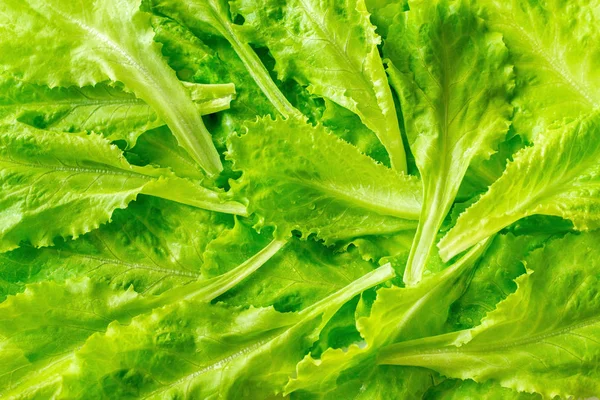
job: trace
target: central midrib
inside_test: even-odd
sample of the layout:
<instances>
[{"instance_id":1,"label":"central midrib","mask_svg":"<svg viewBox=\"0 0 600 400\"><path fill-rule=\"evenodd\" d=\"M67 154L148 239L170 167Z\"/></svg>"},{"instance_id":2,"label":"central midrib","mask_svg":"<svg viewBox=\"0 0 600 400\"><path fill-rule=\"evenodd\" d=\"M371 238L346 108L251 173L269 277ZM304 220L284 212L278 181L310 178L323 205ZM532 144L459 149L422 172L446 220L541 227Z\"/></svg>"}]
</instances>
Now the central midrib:
<instances>
[{"instance_id":1,"label":"central midrib","mask_svg":"<svg viewBox=\"0 0 600 400\"><path fill-rule=\"evenodd\" d=\"M73 105L74 107L87 106L108 105L125 104L144 105L148 106L145 102L137 98L125 98L121 99L75 99L73 100L67 99L52 101L30 101L21 103L17 102L8 104L0 104L0 108L13 108L19 106L25 107L30 106L44 106L67 105Z\"/></svg>"},{"instance_id":2,"label":"central midrib","mask_svg":"<svg viewBox=\"0 0 600 400\"><path fill-rule=\"evenodd\" d=\"M0 159L0 164L11 164L18 165L34 169L44 169L59 172L63 171L68 172L85 173L99 175L128 176L126 177L139 177L149 181L157 179L155 177L131 171L127 171L109 170L100 168L94 169L90 168L72 167L65 166L63 167L41 164L36 164L16 161L11 159Z\"/></svg>"},{"instance_id":3,"label":"central midrib","mask_svg":"<svg viewBox=\"0 0 600 400\"><path fill-rule=\"evenodd\" d=\"M373 196L369 199L354 196L346 191L334 188L336 187L319 184L314 181L305 180L288 176L283 176L281 180L286 180L290 182L295 182L301 185L327 194L334 198L339 199L347 203L353 203L358 206L381 214L406 219L410 219L411 217L405 214L409 214L418 219L420 212L412 213L405 213L398 209L392 208L386 204L378 203L373 203L370 199L377 199L377 196Z\"/></svg>"},{"instance_id":4,"label":"central midrib","mask_svg":"<svg viewBox=\"0 0 600 400\"><path fill-rule=\"evenodd\" d=\"M61 249L55 250L50 250L51 248L47 250L62 254L63 254L77 258L102 262L104 264L114 264L126 266L135 269L140 269L172 275L193 278L199 278L201 274L196 274L189 272L159 267L146 264L130 262L114 258L110 258L88 255L67 251Z\"/></svg>"},{"instance_id":5,"label":"central midrib","mask_svg":"<svg viewBox=\"0 0 600 400\"><path fill-rule=\"evenodd\" d=\"M406 354L405 357L422 356L435 356L443 354L449 354L453 353L457 354L482 353L490 353L536 343L541 342L546 339L566 334L572 331L590 326L600 322L600 316L596 316L579 323L551 332L541 333L528 338L513 341L506 343L502 343L498 342L487 345L475 345L468 349L464 348L470 345L467 343L460 347L447 347L426 351L416 351ZM477 341L477 336L473 339Z\"/></svg>"},{"instance_id":6,"label":"central midrib","mask_svg":"<svg viewBox=\"0 0 600 400\"><path fill-rule=\"evenodd\" d=\"M282 334L278 332L273 333L267 338L245 347L238 351L220 359L210 364L196 370L176 380L145 395L142 399L147 399L153 396L164 392L184 382L188 381L208 372L212 371L225 365L230 362L239 358L260 348ZM288 329L287 326L283 328L285 333Z\"/></svg>"}]
</instances>

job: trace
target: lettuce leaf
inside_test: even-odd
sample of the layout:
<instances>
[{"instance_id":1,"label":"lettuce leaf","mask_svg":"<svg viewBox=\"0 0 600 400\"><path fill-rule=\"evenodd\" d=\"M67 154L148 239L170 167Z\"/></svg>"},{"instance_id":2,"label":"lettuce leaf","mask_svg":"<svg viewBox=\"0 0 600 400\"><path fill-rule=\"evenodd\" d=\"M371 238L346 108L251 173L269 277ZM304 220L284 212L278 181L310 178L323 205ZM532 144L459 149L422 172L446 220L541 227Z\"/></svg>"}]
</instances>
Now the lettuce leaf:
<instances>
[{"instance_id":1,"label":"lettuce leaf","mask_svg":"<svg viewBox=\"0 0 600 400\"><path fill-rule=\"evenodd\" d=\"M114 211L109 223L74 240L59 241L52 247L35 248L26 245L12 251L0 255L0 300L4 300L5 296L22 292L28 284L47 281L62 282L68 279L87 277L107 283L114 288L126 289L131 285L138 293L157 294L176 286L181 286L206 276L201 271L211 244L228 233L233 226L233 216L208 211L157 198L142 195L126 209ZM258 246L252 253L242 255L231 269L262 248Z\"/></svg>"},{"instance_id":2,"label":"lettuce leaf","mask_svg":"<svg viewBox=\"0 0 600 400\"><path fill-rule=\"evenodd\" d=\"M592 398L600 393L598 305L599 184L598 25L600 5L597 1L403 0L4 0L0 8L0 399L188 399L391 400Z\"/></svg>"},{"instance_id":3,"label":"lettuce leaf","mask_svg":"<svg viewBox=\"0 0 600 400\"><path fill-rule=\"evenodd\" d=\"M442 258L448 259L466 249L471 245L525 217L538 214L558 216L572 221L575 228L579 230L596 229L600 220L598 212L597 191L598 170L597 159L599 150L598 131L599 113L593 113L554 130L550 130L540 137L535 145L519 151L508 165L504 173L478 201L461 214L455 225L438 244ZM512 196L503 196L510 192Z\"/></svg>"},{"instance_id":4,"label":"lettuce leaf","mask_svg":"<svg viewBox=\"0 0 600 400\"><path fill-rule=\"evenodd\" d=\"M318 360L309 355L297 364L297 377L290 380L286 388L287 393L300 389L318 392L330 391L341 379L343 383L345 371L355 369L363 371L376 368L376 357L381 348L393 342L434 335L442 332L451 304L461 296L469 283L471 272L489 243L481 243L453 265L441 273L428 277L416 286L407 288L394 287L380 289L368 315L356 318L357 329L365 341L356 343L345 349L327 349ZM429 375L409 370L406 379L424 380L430 380Z\"/></svg>"},{"instance_id":5,"label":"lettuce leaf","mask_svg":"<svg viewBox=\"0 0 600 400\"><path fill-rule=\"evenodd\" d=\"M129 326L111 325L105 335L96 335L77 354L74 377L67 374L62 396L68 398L80 398L111 395L126 396L143 396L147 398L183 397L198 398L222 397L227 398L266 398L276 395L299 359L315 339L323 326L343 304L367 288L382 283L394 276L389 264L367 274L328 297L297 313L281 314L270 308L231 309L221 305L203 305L192 302L184 302L160 309L147 316L135 319ZM158 353L148 353L147 348L155 349L158 342ZM227 338L223 342L218 337ZM271 362L274 357L278 363Z\"/></svg>"},{"instance_id":6,"label":"lettuce leaf","mask_svg":"<svg viewBox=\"0 0 600 400\"><path fill-rule=\"evenodd\" d=\"M10 122L16 120L41 129L71 132L94 131L101 134L112 141L124 141L127 147L134 147L139 136L146 131L164 124L148 104L115 85L101 83L91 86L65 88L61 87L52 88L17 80L13 76L0 77L0 119ZM205 115L228 109L235 94L234 84L210 85L184 84L192 99L196 104L199 113Z\"/></svg>"},{"instance_id":7,"label":"lettuce leaf","mask_svg":"<svg viewBox=\"0 0 600 400\"><path fill-rule=\"evenodd\" d=\"M147 194L210 210L245 214L245 208L242 204L227 200L222 193L207 189L191 181L175 176L172 172L151 167L138 167L129 165L118 148L100 136L42 131L24 125L0 126L0 184L4 187L0 199L0 252L17 248L22 241L28 241L36 247L50 246L56 237L76 237L97 228L108 220L115 209L124 208L139 194Z\"/></svg>"},{"instance_id":8,"label":"lettuce leaf","mask_svg":"<svg viewBox=\"0 0 600 400\"><path fill-rule=\"evenodd\" d=\"M423 181L424 193L420 222L404 276L405 283L415 285L422 277L425 264L434 246L437 233L456 196L461 182L472 160L476 158L489 158L508 130L512 108L509 102L513 81L512 67L508 61L508 52L499 34L490 32L468 1L410 2L410 9L391 30L383 51L391 62L389 69L391 81L400 96L408 140Z\"/></svg>"},{"instance_id":9,"label":"lettuce leaf","mask_svg":"<svg viewBox=\"0 0 600 400\"><path fill-rule=\"evenodd\" d=\"M236 0L231 3L233 12L244 17L244 34L257 44L268 48L276 61L275 70L281 80L291 78L308 87L309 91L332 101L356 113L365 125L375 133L388 152L392 166L400 172L406 171L406 158L394 104L377 46L380 40L369 21L367 10L363 0L352 0L336 3L311 0L296 0L283 3L269 0L258 3L254 1Z\"/></svg>"},{"instance_id":10,"label":"lettuce leaf","mask_svg":"<svg viewBox=\"0 0 600 400\"><path fill-rule=\"evenodd\" d=\"M471 380L447 380L436 386L427 392L424 399L429 400L521 400L538 400L541 398L539 395L520 392L501 387L500 385L488 383L486 384L478 384Z\"/></svg>"},{"instance_id":11,"label":"lettuce leaf","mask_svg":"<svg viewBox=\"0 0 600 400\"><path fill-rule=\"evenodd\" d=\"M191 98L162 57L159 47L154 41L149 15L139 11L139 0L127 0L94 1L92 7L70 0L12 0L3 2L0 6L0 53L12 55L2 60L1 68L28 82L47 85L51 87L75 85L81 87L95 84L108 80L121 82L149 105L154 111L173 131L180 145L212 176L222 169L221 161L201 118Z\"/></svg>"},{"instance_id":12,"label":"lettuce leaf","mask_svg":"<svg viewBox=\"0 0 600 400\"><path fill-rule=\"evenodd\" d=\"M600 77L597 70L600 65L600 51L589 44L597 40L599 34L595 27L600 21L597 11L598 3L593 0L579 0L575 3L568 3L556 0L523 2L516 0L480 0L480 4L486 8L485 17L493 30L502 33L503 38L510 50L512 59L518 72L516 79L516 95L513 101L516 111L513 122L518 133L532 139L557 123L569 122L598 108L600 101L598 90L600 86Z\"/></svg>"},{"instance_id":13,"label":"lettuce leaf","mask_svg":"<svg viewBox=\"0 0 600 400\"><path fill-rule=\"evenodd\" d=\"M62 374L68 370L79 347L96 332L104 332L113 320L127 324L137 315L149 312L153 309L194 299L201 303L208 302L222 294L256 270L284 246L285 242L273 241L254 256L230 272L208 280L198 280L181 288L174 288L157 296L142 296L131 289L119 290L88 278L67 281L63 284L46 282L30 285L25 292L9 298L0 305L0 384L0 394L4 396L52 397L61 388Z\"/></svg>"},{"instance_id":14,"label":"lettuce leaf","mask_svg":"<svg viewBox=\"0 0 600 400\"><path fill-rule=\"evenodd\" d=\"M243 38L238 26L232 22L229 16L229 4L223 0L187 0L183 1L161 0L149 0L146 5L154 12L167 16L177 21L183 25L193 30L206 30L219 35L228 41L256 83L278 112L285 118L292 116L297 118L302 115L288 100L275 84L261 60L251 47Z\"/></svg>"},{"instance_id":15,"label":"lettuce leaf","mask_svg":"<svg viewBox=\"0 0 600 400\"><path fill-rule=\"evenodd\" d=\"M472 379L478 382L495 381L505 387L525 392L538 393L547 398L576 396L583 397L594 397L600 390L599 372L595 366L600 355L598 328L598 314L600 286L598 282L598 256L597 252L598 233L571 234L531 253L526 259L527 273L516 279L518 290L510 295L475 328L450 334L397 344L382 350L379 361L384 364L412 365L431 368L447 376L463 379Z\"/></svg>"},{"instance_id":16,"label":"lettuce leaf","mask_svg":"<svg viewBox=\"0 0 600 400\"><path fill-rule=\"evenodd\" d=\"M417 179L394 171L361 154L352 146L338 139L321 126L314 127L301 120L289 119L284 121L265 118L247 125L247 134L230 138L228 157L234 161L234 168L243 172L242 177L232 184L232 190L250 199L249 212L255 212L263 219L263 223L277 226L278 234L284 237L297 229L305 237L313 234L329 243L362 235L394 232L414 227L420 210L420 185Z\"/></svg>"}]
</instances>

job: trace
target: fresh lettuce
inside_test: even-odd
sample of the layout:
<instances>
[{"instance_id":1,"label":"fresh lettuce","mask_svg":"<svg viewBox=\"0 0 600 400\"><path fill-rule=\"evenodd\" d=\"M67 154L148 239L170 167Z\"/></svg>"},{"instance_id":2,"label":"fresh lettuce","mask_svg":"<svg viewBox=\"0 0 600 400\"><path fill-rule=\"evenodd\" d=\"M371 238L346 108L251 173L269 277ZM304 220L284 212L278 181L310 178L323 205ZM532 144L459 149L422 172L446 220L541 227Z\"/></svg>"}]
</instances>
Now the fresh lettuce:
<instances>
[{"instance_id":1,"label":"fresh lettuce","mask_svg":"<svg viewBox=\"0 0 600 400\"><path fill-rule=\"evenodd\" d=\"M598 24L600 5L597 1L403 0L5 0L0 3L0 399L278 399L301 400L581 399L600 397L600 200L600 140Z\"/></svg>"},{"instance_id":2,"label":"fresh lettuce","mask_svg":"<svg viewBox=\"0 0 600 400\"><path fill-rule=\"evenodd\" d=\"M162 57L159 46L153 41L154 33L151 28L149 15L139 11L138 0L124 0L96 1L88 5L73 0L31 1L12 0L3 2L0 8L0 52L11 57L3 57L0 68L26 81L51 87L94 85L103 81L121 82L149 105L158 116L169 125L181 146L210 174L217 174L222 168L221 161L201 118L190 96Z\"/></svg>"},{"instance_id":3,"label":"fresh lettuce","mask_svg":"<svg viewBox=\"0 0 600 400\"><path fill-rule=\"evenodd\" d=\"M399 94L402 107L408 140L423 182L423 205L419 224L405 273L405 282L410 285L420 281L429 255L434 245L437 233L454 200L467 169L474 159L488 159L506 134L512 109L510 99L513 83L512 66L508 61L508 51L499 33L490 31L476 13L477 9L464 0L450 4L413 1L410 9L391 29L384 47L384 53L389 59L390 81Z\"/></svg>"},{"instance_id":4,"label":"fresh lettuce","mask_svg":"<svg viewBox=\"0 0 600 400\"><path fill-rule=\"evenodd\" d=\"M379 362L385 364L390 364L425 366L438 371L449 377L468 378L478 381L494 380L504 386L521 391L538 393L546 398L579 396L584 397L595 397L600 391L600 376L597 366L598 354L598 319L600 284L597 278L598 258L598 233L586 233L579 235L571 234L531 253L525 260L527 272L516 279L517 291L498 304L496 309L488 314L477 327L467 330L396 344L382 351Z\"/></svg>"}]
</instances>

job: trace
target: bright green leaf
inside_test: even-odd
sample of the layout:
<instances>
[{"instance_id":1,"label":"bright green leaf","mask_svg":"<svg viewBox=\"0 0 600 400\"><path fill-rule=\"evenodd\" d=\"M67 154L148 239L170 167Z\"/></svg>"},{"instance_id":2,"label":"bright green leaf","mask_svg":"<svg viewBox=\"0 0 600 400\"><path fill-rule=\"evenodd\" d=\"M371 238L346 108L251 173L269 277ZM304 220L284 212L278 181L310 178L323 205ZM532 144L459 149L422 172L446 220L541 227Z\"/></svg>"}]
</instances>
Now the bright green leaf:
<instances>
[{"instance_id":1,"label":"bright green leaf","mask_svg":"<svg viewBox=\"0 0 600 400\"><path fill-rule=\"evenodd\" d=\"M258 44L268 47L276 62L275 70L282 81L291 78L308 87L310 92L331 100L357 114L366 126L376 134L387 150L392 166L401 172L406 171L406 159L393 100L377 46L380 40L369 20L364 0L333 1L297 0L282 2L268 0L261 2L241 0L231 2L234 11L245 18L244 28L249 36Z\"/></svg>"},{"instance_id":2,"label":"bright green leaf","mask_svg":"<svg viewBox=\"0 0 600 400\"><path fill-rule=\"evenodd\" d=\"M393 270L388 266L384 266L353 282L337 292L301 312L281 314L270 308L231 309L220 304L212 305L185 302L157 310L151 314L134 319L129 326L111 325L105 335L96 335L78 352L73 375L68 373L62 397L77 398L115 396L143 396L150 399L160 399L168 397L207 398L214 397L244 399L268 398L279 393L298 360L303 356L317 336L322 327L343 304L367 288L381 283L393 277Z\"/></svg>"},{"instance_id":3,"label":"bright green leaf","mask_svg":"<svg viewBox=\"0 0 600 400\"><path fill-rule=\"evenodd\" d=\"M515 98L513 102L517 111L513 122L518 133L533 139L557 122L571 121L598 108L600 104L600 50L590 44L600 40L600 34L596 27L600 22L599 4L597 0L579 0L572 2L558 0L536 1L504 0L477 0L486 9L485 17L492 29L501 33L509 49L517 72Z\"/></svg>"},{"instance_id":4,"label":"bright green leaf","mask_svg":"<svg viewBox=\"0 0 600 400\"><path fill-rule=\"evenodd\" d=\"M243 38L237 26L230 20L228 3L223 0L187 0L183 1L163 0L148 0L147 4L152 11L170 17L185 26L193 30L208 30L221 36L227 40L233 48L256 83L278 112L284 117L301 117L300 112L292 106L270 77L268 71L252 48Z\"/></svg>"},{"instance_id":5,"label":"bright green leaf","mask_svg":"<svg viewBox=\"0 0 600 400\"><path fill-rule=\"evenodd\" d=\"M444 332L444 324L452 304L465 290L469 283L470 273L479 257L487 247L487 243L481 243L451 267L440 273L428 277L416 286L407 288L392 287L380 289L368 316L357 317L357 327L364 341L343 349L328 349L317 359L309 355L298 364L296 377L290 381L286 387L288 393L301 390L319 393L331 391L339 381L344 379L344 371L355 370L365 371L376 368L376 357L382 347L397 341L423 337ZM422 374L414 373L418 381L423 378Z\"/></svg>"},{"instance_id":6,"label":"bright green leaf","mask_svg":"<svg viewBox=\"0 0 600 400\"><path fill-rule=\"evenodd\" d=\"M224 194L207 189L190 181L176 177L171 171L149 167L136 167L128 164L119 149L100 136L42 131L24 125L0 126L0 184L3 189L0 195L0 251L7 251L15 248L23 241L28 241L36 247L51 245L56 237L76 237L97 228L109 220L114 209L123 208L139 194L147 194L211 210L232 213L245 213L242 204L226 200Z\"/></svg>"},{"instance_id":7,"label":"bright green leaf","mask_svg":"<svg viewBox=\"0 0 600 400\"><path fill-rule=\"evenodd\" d=\"M162 57L159 46L153 42L153 33L150 23L150 15L139 11L139 0L98 0L84 3L71 0L10 0L0 3L0 53L11 55L2 59L0 67L22 80L37 84L45 84L51 87L75 85L81 87L92 85L108 80L121 82L139 98L145 101L164 122L172 129L180 144L211 175L218 173L222 168L218 154L191 98Z\"/></svg>"},{"instance_id":8,"label":"bright green leaf","mask_svg":"<svg viewBox=\"0 0 600 400\"><path fill-rule=\"evenodd\" d=\"M87 131L96 131L112 141L124 140L130 148L134 145L141 134L150 129L163 125L163 123L146 103L116 86L100 83L94 86L64 88L60 87L51 89L45 86L31 84L7 77L0 80L0 118L9 122L15 119L41 129L72 132ZM197 107L199 113L205 115L227 109L235 93L234 85L207 85L187 84L186 87Z\"/></svg>"},{"instance_id":9,"label":"bright green leaf","mask_svg":"<svg viewBox=\"0 0 600 400\"><path fill-rule=\"evenodd\" d=\"M0 396L22 398L49 397L60 388L61 375L67 371L79 347L96 332L104 332L112 321L118 321L125 324L130 323L135 316L149 312L154 309L194 299L201 304L208 302L230 289L259 268L286 243L274 240L258 253L230 272L208 280L199 280L182 287L176 287L157 296L143 296L132 290L119 290L87 278L77 281L68 281L63 284L44 282L28 286L25 292L9 298L0 305Z\"/></svg>"},{"instance_id":10,"label":"bright green leaf","mask_svg":"<svg viewBox=\"0 0 600 400\"><path fill-rule=\"evenodd\" d=\"M359 153L356 148L332 135L322 126L313 127L303 121L292 119L285 121L266 118L248 125L246 133L239 137L232 137L228 158L233 159L235 169L243 171L243 175L232 187L235 192L250 199L249 212L255 212L264 219L264 223L277 226L278 235L287 236L294 230L299 230L305 237L313 233L328 243L369 234L384 234L414 227L420 208L420 184L417 179L396 172Z\"/></svg>"},{"instance_id":11,"label":"bright green leaf","mask_svg":"<svg viewBox=\"0 0 600 400\"><path fill-rule=\"evenodd\" d=\"M20 293L27 284L49 280L58 282L77 277L88 277L109 283L112 287L127 289L131 284L138 293L158 294L172 287L186 284L201 278L201 268L205 260L205 251L212 241L226 235L234 220L230 215L207 211L152 197L141 196L125 210L117 210L113 213L111 222L73 241L61 241L54 246L35 249L28 245L0 255L0 302L6 295ZM242 256L232 268L238 265L253 254L260 250L261 245L251 253Z\"/></svg>"},{"instance_id":12,"label":"bright green leaf","mask_svg":"<svg viewBox=\"0 0 600 400\"><path fill-rule=\"evenodd\" d=\"M460 380L447 380L428 391L423 398L425 400L540 400L540 396L536 394L523 393L504 388L496 384L479 384L471 380L462 381Z\"/></svg>"},{"instance_id":13,"label":"bright green leaf","mask_svg":"<svg viewBox=\"0 0 600 400\"><path fill-rule=\"evenodd\" d=\"M385 39L388 35L391 25L397 22L403 12L407 11L409 8L407 0L365 0L365 3L370 15L371 22L377 27L377 33Z\"/></svg>"},{"instance_id":14,"label":"bright green leaf","mask_svg":"<svg viewBox=\"0 0 600 400\"><path fill-rule=\"evenodd\" d=\"M575 228L579 230L595 229L600 227L600 204L598 200L598 181L600 177L598 159L600 152L600 142L597 138L600 130L600 114L594 114L538 136L535 145L519 151L508 165L505 172L478 201L461 214L452 230L439 242L440 254L444 259L448 259L488 236L525 217L538 214L558 216L572 221Z\"/></svg>"},{"instance_id":15,"label":"bright green leaf","mask_svg":"<svg viewBox=\"0 0 600 400\"><path fill-rule=\"evenodd\" d=\"M384 48L384 53L391 61L389 71L392 83L400 96L408 139L423 181L424 197L420 222L404 277L407 284L414 285L422 278L424 266L435 244L436 234L450 208L469 165L474 158L488 159L507 132L512 108L509 102L512 83L512 67L508 62L508 52L500 35L489 31L468 0L456 2L442 1L411 1L409 10L397 25L393 25Z\"/></svg>"},{"instance_id":16,"label":"bright green leaf","mask_svg":"<svg viewBox=\"0 0 600 400\"><path fill-rule=\"evenodd\" d=\"M381 350L380 363L428 367L446 376L480 382L492 381L514 390L540 394L546 398L587 398L600 394L600 371L597 366L600 355L600 329L598 316L600 311L600 269L598 249L599 233L587 233L579 235L571 234L531 253L526 259L527 273L517 279L518 290L509 296L474 329L425 339L400 343Z\"/></svg>"}]
</instances>

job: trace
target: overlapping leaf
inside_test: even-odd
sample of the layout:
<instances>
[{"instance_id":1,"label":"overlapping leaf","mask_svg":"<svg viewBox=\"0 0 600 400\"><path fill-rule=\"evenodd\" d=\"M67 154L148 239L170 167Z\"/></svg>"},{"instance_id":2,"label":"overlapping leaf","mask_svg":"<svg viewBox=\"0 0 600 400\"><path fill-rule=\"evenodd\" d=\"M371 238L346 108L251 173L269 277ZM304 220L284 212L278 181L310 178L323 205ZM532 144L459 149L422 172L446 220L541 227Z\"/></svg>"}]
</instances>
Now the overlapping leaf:
<instances>
[{"instance_id":1,"label":"overlapping leaf","mask_svg":"<svg viewBox=\"0 0 600 400\"><path fill-rule=\"evenodd\" d=\"M376 134L388 152L392 165L401 172L406 170L406 159L394 104L377 46L380 40L369 21L365 3L361 0L349 0L340 2L315 0L268 1L260 2L239 0L231 3L234 12L241 14L245 19L244 27L249 37L261 45L267 46L277 62L275 68L280 79L292 78L304 85L312 92L335 102L359 115L364 124Z\"/></svg>"},{"instance_id":2,"label":"overlapping leaf","mask_svg":"<svg viewBox=\"0 0 600 400\"><path fill-rule=\"evenodd\" d=\"M40 397L53 397L61 388L61 376L68 371L77 350L95 332L104 332L112 321L128 323L137 315L149 312L156 308L193 299L201 304L210 301L230 289L261 266L283 246L285 242L273 241L258 253L230 272L211 279L196 281L180 288L174 288L157 296L142 296L132 289L120 290L87 278L62 284L51 282L43 282L29 286L25 292L12 297L0 304L0 389L1 396Z\"/></svg>"},{"instance_id":3,"label":"overlapping leaf","mask_svg":"<svg viewBox=\"0 0 600 400\"><path fill-rule=\"evenodd\" d=\"M158 399L168 397L203 398L215 397L248 399L267 398L278 394L298 360L315 340L322 327L343 304L362 291L394 277L390 266L384 266L351 283L332 295L298 313L281 314L269 308L231 309L221 305L203 305L192 302L178 304L158 310L147 316L134 319L129 326L111 325L105 335L95 336L77 353L75 374L65 376L67 384L62 395L67 398L103 397L108 395L135 396Z\"/></svg>"},{"instance_id":4,"label":"overlapping leaf","mask_svg":"<svg viewBox=\"0 0 600 400\"><path fill-rule=\"evenodd\" d=\"M91 0L4 0L0 10L0 398L38 399L119 398L329 399L388 400L589 398L600 393L598 232L577 232L599 228L597 189L600 114L596 113L598 10L597 0L505 2L497 0L339 0ZM380 54L384 57L397 97L391 92Z\"/></svg>"},{"instance_id":5,"label":"overlapping leaf","mask_svg":"<svg viewBox=\"0 0 600 400\"><path fill-rule=\"evenodd\" d=\"M218 154L191 98L162 57L159 46L153 42L154 33L151 28L149 15L139 12L139 0L116 0L82 3L71 0L9 0L0 4L0 52L11 57L3 57L0 68L28 82L47 85L51 87L75 85L81 87L105 81L121 82L139 98L145 101L154 111L173 131L180 145L210 174L217 174L222 168Z\"/></svg>"},{"instance_id":6,"label":"overlapping leaf","mask_svg":"<svg viewBox=\"0 0 600 400\"><path fill-rule=\"evenodd\" d=\"M527 216L539 214L558 216L572 221L576 229L583 230L598 228L600 222L598 192L600 142L598 138L600 115L595 113L562 127L546 132L534 146L521 150L508 165L504 173L475 204L470 207L459 217L455 226L439 243L440 254L447 259L459 253L478 241Z\"/></svg>"},{"instance_id":7,"label":"overlapping leaf","mask_svg":"<svg viewBox=\"0 0 600 400\"><path fill-rule=\"evenodd\" d=\"M226 235L233 224L232 216L203 210L148 196L141 196L125 210L115 210L111 222L73 241L61 241L54 246L37 249L27 246L0 255L0 299L23 290L27 284L49 280L59 282L78 277L87 277L109 283L112 287L127 289L131 284L136 292L150 294L157 294L176 286L181 286L200 278L207 247L222 235ZM231 268L238 265L269 242L259 243L250 254L242 254Z\"/></svg>"},{"instance_id":8,"label":"overlapping leaf","mask_svg":"<svg viewBox=\"0 0 600 400\"><path fill-rule=\"evenodd\" d=\"M376 367L375 359L381 347L394 342L433 335L444 331L444 325L452 303L463 293L469 282L470 274L479 257L486 248L487 244L482 243L451 267L440 273L427 278L415 287L405 288L396 287L380 289L368 316L357 318L357 327L365 343L353 344L348 349L329 349L322 354L318 360L309 355L297 365L297 377L291 379L286 388L289 393L298 390L307 390L319 393L332 390L338 382L342 383L349 370L355 375L358 371L369 376ZM430 387L431 381L430 374L423 371L413 371L409 370L406 375L406 379L412 379L423 384L425 390Z\"/></svg>"},{"instance_id":9,"label":"overlapping leaf","mask_svg":"<svg viewBox=\"0 0 600 400\"><path fill-rule=\"evenodd\" d=\"M410 342L401 343L382 350L380 362L387 364L422 366L434 369L447 376L463 379L472 379L478 382L495 381L506 387L521 391L538 393L547 398L558 396L582 398L595 396L600 390L598 362L600 355L599 319L600 293L598 254L599 233L586 233L579 235L571 234L532 253L525 261L529 272L517 279L518 290L509 296L474 329Z\"/></svg>"},{"instance_id":10,"label":"overlapping leaf","mask_svg":"<svg viewBox=\"0 0 600 400\"><path fill-rule=\"evenodd\" d=\"M499 34L489 31L469 1L452 2L444 1L412 2L408 13L393 27L383 50L391 61L390 72L392 83L400 95L408 139L423 181L424 197L420 222L405 274L406 284L415 284L421 279L425 263L435 243L436 235L454 199L471 160L477 157L487 159L494 151L497 144L506 134L512 109L508 101L512 84L512 68L508 61L508 52Z\"/></svg>"},{"instance_id":11,"label":"overlapping leaf","mask_svg":"<svg viewBox=\"0 0 600 400\"><path fill-rule=\"evenodd\" d=\"M76 237L97 228L101 224L107 222L115 209L124 208L139 194L147 194L211 210L233 213L244 213L245 207L238 203L226 200L221 193L207 189L196 183L178 177L168 170L146 167L137 167L129 165L118 148L100 136L42 131L24 125L0 126L0 182L3 189L0 195L0 252L16 248L23 241L28 241L35 246L50 246L56 237Z\"/></svg>"},{"instance_id":12,"label":"overlapping leaf","mask_svg":"<svg viewBox=\"0 0 600 400\"><path fill-rule=\"evenodd\" d=\"M228 304L237 306L250 305L258 307L274 306L276 310L281 312L298 311L314 303L371 271L377 264L363 259L355 248L344 252L334 253L316 241L291 238L285 250L276 255L259 271L218 299ZM250 226L249 222L238 219L233 229L225 231L214 240L209 243L204 254L202 273L207 277L219 275L233 268L246 258L268 243L270 236L267 232L258 233Z\"/></svg>"},{"instance_id":13,"label":"overlapping leaf","mask_svg":"<svg viewBox=\"0 0 600 400\"><path fill-rule=\"evenodd\" d=\"M77 131L96 131L112 141L123 140L130 147L134 145L141 134L148 130L164 124L145 102L116 86L103 83L92 86L63 88L59 87L51 89L46 86L31 84L7 76L0 80L0 118L9 122L16 120L43 129L72 132ZM235 93L234 85L200 85L188 84L187 89L196 105L199 113L205 115L227 109Z\"/></svg>"},{"instance_id":14,"label":"overlapping leaf","mask_svg":"<svg viewBox=\"0 0 600 400\"><path fill-rule=\"evenodd\" d=\"M266 118L248 125L246 134L232 138L228 157L234 161L234 167L243 172L241 179L234 183L233 191L249 198L249 212L255 212L264 219L264 223L276 225L279 235L287 236L294 230L300 231L305 237L313 233L328 243L363 235L388 233L414 227L420 208L420 182L413 177L397 173L361 154L355 148L332 135L322 126L314 127L300 120L290 119L285 121Z\"/></svg>"},{"instance_id":15,"label":"overlapping leaf","mask_svg":"<svg viewBox=\"0 0 600 400\"><path fill-rule=\"evenodd\" d=\"M150 0L147 4L152 11L168 16L193 30L203 30L218 34L227 40L241 60L249 73L264 94L280 114L286 118L290 116L299 117L302 116L297 109L293 107L271 78L268 71L252 48L242 36L237 25L232 22L229 16L229 7L227 2L223 0L187 0L183 1L161 0Z\"/></svg>"}]
</instances>

